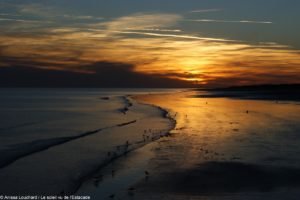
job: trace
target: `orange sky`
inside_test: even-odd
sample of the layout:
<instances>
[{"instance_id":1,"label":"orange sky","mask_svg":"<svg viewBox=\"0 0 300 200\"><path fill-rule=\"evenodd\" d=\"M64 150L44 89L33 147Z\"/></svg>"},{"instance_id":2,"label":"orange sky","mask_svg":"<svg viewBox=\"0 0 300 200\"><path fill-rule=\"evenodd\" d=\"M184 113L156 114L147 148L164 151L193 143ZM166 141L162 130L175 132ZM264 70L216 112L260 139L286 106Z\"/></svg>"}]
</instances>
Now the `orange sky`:
<instances>
[{"instance_id":1,"label":"orange sky","mask_svg":"<svg viewBox=\"0 0 300 200\"><path fill-rule=\"evenodd\" d=\"M192 82L200 86L243 85L248 84L281 83L292 83L299 82L300 62L300 51L290 46L271 42L249 42L224 38L207 37L200 34L190 33L173 28L183 16L172 14L144 14L141 13L117 18L104 22L88 24L82 27L50 27L36 28L31 23L32 31L20 33L0 34L1 56L0 67L7 67L18 65L25 65L38 68L72 71L83 73L94 73L93 69L86 66L103 61L129 64L134 66L134 72L157 76L155 75ZM27 25L27 30L31 27Z\"/></svg>"}]
</instances>

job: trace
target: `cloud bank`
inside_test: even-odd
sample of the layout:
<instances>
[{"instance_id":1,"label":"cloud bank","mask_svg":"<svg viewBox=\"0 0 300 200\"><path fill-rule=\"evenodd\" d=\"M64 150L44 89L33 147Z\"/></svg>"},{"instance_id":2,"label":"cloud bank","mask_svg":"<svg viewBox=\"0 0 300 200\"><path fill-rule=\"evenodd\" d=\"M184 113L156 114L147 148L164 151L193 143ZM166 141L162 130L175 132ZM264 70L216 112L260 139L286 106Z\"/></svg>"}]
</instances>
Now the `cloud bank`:
<instances>
[{"instance_id":1,"label":"cloud bank","mask_svg":"<svg viewBox=\"0 0 300 200\"><path fill-rule=\"evenodd\" d=\"M32 67L24 66L4 67L0 68L0 87L103 87L107 88L112 87L119 87L128 88L132 87L137 88L143 88L164 87L168 88L185 87L196 87L193 83L176 79L172 79L168 77L164 77L163 75L147 75L142 73L134 72L132 65L121 63L99 62L84 67L93 71L93 73L81 73L63 70L43 69Z\"/></svg>"}]
</instances>

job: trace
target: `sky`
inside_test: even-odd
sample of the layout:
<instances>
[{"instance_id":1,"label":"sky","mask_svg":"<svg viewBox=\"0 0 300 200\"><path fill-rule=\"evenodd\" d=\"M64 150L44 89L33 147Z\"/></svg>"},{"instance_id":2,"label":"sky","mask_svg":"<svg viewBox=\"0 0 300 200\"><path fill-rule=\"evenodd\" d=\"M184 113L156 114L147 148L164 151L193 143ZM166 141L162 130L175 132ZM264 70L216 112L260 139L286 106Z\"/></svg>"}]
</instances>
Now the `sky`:
<instances>
[{"instance_id":1,"label":"sky","mask_svg":"<svg viewBox=\"0 0 300 200\"><path fill-rule=\"evenodd\" d=\"M5 87L186 87L220 87L240 85L300 83L300 0L271 0L267 1L255 0L248 1L236 0L95 0L0 0L0 86Z\"/></svg>"}]
</instances>

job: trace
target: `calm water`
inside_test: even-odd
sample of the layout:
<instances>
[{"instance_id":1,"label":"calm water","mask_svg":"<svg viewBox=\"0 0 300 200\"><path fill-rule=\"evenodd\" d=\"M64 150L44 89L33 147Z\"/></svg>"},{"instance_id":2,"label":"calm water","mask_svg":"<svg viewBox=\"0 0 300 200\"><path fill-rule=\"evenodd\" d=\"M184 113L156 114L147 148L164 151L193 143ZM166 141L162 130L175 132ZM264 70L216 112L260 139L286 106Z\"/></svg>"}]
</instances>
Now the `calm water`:
<instances>
[{"instance_id":1,"label":"calm water","mask_svg":"<svg viewBox=\"0 0 300 200\"><path fill-rule=\"evenodd\" d=\"M151 140L143 135L145 130L152 129L151 137L166 133L173 126L169 119L163 117L164 111L153 106L139 104L125 95L158 92L170 92L176 90L135 89L120 90L90 89L1 89L0 96L0 179L5 181L0 184L0 194L54 194L74 192L84 178L100 167L128 151L142 146Z\"/></svg>"}]
</instances>

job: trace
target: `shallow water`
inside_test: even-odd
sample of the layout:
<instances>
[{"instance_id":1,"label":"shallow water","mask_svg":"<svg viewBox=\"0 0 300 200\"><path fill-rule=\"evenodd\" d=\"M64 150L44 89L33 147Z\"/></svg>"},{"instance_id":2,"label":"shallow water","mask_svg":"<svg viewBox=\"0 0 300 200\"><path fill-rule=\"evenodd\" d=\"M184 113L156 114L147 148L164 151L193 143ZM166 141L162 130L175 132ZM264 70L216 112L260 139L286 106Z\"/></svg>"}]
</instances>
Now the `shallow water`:
<instances>
[{"instance_id":1,"label":"shallow water","mask_svg":"<svg viewBox=\"0 0 300 200\"><path fill-rule=\"evenodd\" d=\"M173 126L172 121L165 117L165 112L157 107L140 104L126 96L132 94L142 94L154 92L169 92L175 90L147 90L131 89L125 90L85 89L1 89L0 110L0 179L6 181L0 183L0 193L15 195L19 194L26 195L48 194L52 195L64 193L69 194L75 191L84 179L96 170L129 151L141 147L169 131ZM150 135L147 139L145 135Z\"/></svg>"}]
</instances>

